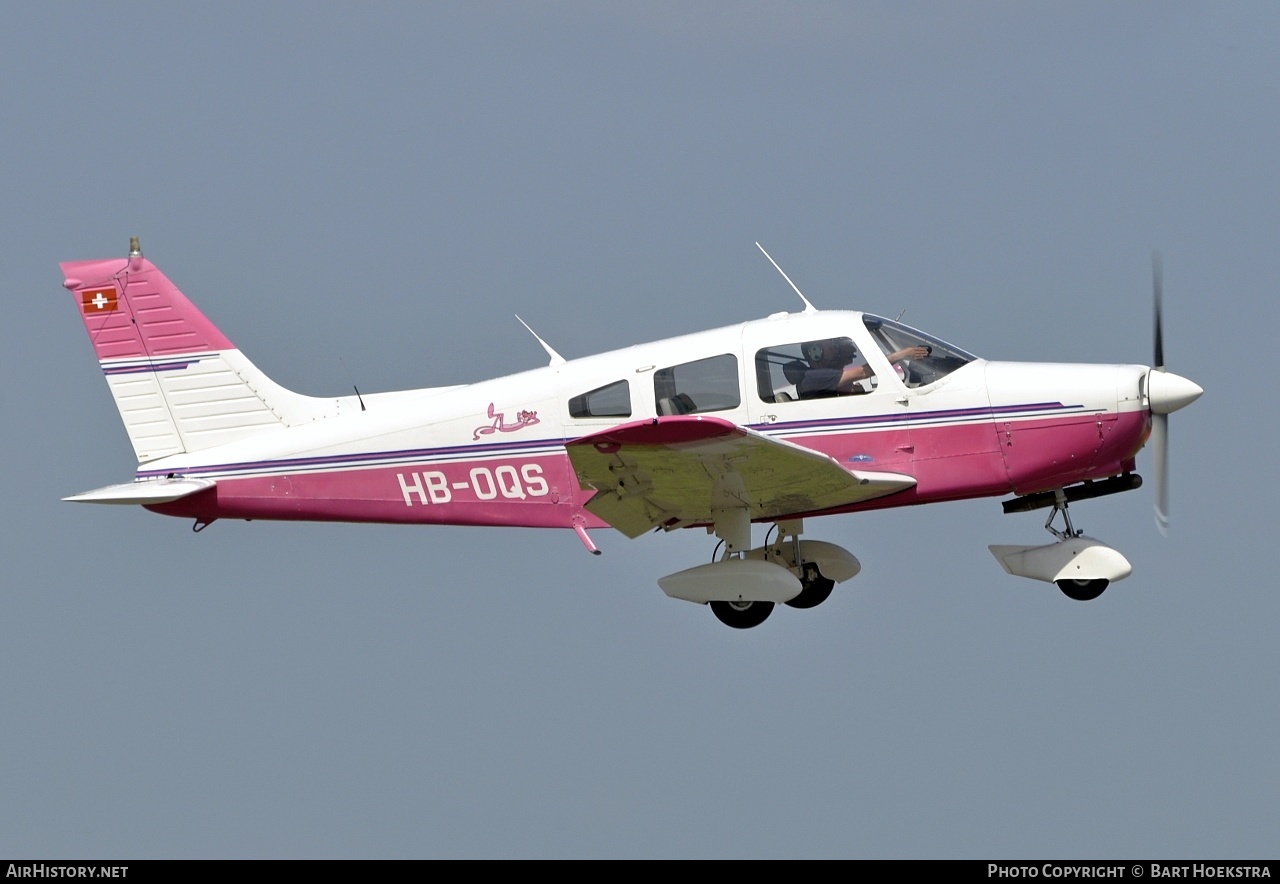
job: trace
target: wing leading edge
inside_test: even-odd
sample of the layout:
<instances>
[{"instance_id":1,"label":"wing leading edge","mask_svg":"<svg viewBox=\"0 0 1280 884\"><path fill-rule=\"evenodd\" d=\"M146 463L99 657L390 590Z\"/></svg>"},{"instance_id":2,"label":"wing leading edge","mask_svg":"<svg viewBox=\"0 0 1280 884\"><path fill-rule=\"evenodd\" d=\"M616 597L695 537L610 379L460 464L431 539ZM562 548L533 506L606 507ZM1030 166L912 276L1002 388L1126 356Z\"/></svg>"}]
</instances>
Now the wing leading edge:
<instances>
[{"instance_id":1,"label":"wing leading edge","mask_svg":"<svg viewBox=\"0 0 1280 884\"><path fill-rule=\"evenodd\" d=\"M904 474L847 470L828 455L764 435L715 417L695 415L666 417L626 424L576 439L565 446L582 487L597 490L585 508L632 539L658 526L671 527L713 522L712 511L747 506L752 520L777 519L844 506L910 489L917 480Z\"/></svg>"}]
</instances>

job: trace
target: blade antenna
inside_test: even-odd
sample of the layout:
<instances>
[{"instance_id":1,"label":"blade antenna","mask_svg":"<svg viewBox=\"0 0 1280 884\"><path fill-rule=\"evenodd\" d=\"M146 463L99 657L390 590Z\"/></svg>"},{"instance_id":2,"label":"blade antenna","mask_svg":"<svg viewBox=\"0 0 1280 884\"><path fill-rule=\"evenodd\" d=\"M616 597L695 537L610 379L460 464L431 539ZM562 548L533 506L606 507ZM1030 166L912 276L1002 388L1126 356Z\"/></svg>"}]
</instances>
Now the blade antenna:
<instances>
[{"instance_id":1,"label":"blade antenna","mask_svg":"<svg viewBox=\"0 0 1280 884\"><path fill-rule=\"evenodd\" d=\"M538 342L550 357L549 365L553 366L565 363L567 361L559 354L539 336L533 330L523 319L516 314L517 319Z\"/></svg>"},{"instance_id":2,"label":"blade antenna","mask_svg":"<svg viewBox=\"0 0 1280 884\"><path fill-rule=\"evenodd\" d=\"M777 263L769 254L759 242L756 242L757 247L773 265L798 295L805 305L805 313L816 312L816 309L803 294Z\"/></svg>"},{"instance_id":3,"label":"blade antenna","mask_svg":"<svg viewBox=\"0 0 1280 884\"><path fill-rule=\"evenodd\" d=\"M350 372L346 368L345 363L341 356L339 356L339 361L342 366L344 371L348 374L348 379L353 381L353 389L357 396L362 413L367 410L365 404L358 388L355 384Z\"/></svg>"}]
</instances>

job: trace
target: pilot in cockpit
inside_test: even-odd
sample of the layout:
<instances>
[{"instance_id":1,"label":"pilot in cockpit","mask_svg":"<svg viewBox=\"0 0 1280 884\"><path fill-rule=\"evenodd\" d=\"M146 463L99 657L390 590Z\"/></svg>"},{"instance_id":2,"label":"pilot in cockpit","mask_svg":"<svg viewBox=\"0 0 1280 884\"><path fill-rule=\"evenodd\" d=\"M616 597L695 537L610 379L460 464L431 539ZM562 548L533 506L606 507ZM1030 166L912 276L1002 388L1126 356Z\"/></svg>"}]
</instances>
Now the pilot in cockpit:
<instances>
[{"instance_id":1,"label":"pilot in cockpit","mask_svg":"<svg viewBox=\"0 0 1280 884\"><path fill-rule=\"evenodd\" d=\"M798 359L784 366L784 373L789 381L795 384L799 399L808 399L867 393L861 382L874 376L874 370L864 362L853 363L859 356L850 338L841 337L804 343L801 347L808 364ZM901 349L886 356L891 365L905 359L919 359L929 355L929 347L914 346Z\"/></svg>"}]
</instances>

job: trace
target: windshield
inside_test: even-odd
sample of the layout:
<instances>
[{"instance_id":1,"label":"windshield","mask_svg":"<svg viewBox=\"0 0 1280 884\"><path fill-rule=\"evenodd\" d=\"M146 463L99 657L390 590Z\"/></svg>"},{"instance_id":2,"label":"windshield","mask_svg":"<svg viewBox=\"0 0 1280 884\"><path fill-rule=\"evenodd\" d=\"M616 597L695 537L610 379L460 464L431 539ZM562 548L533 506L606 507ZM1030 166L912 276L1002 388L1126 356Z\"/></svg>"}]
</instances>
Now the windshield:
<instances>
[{"instance_id":1,"label":"windshield","mask_svg":"<svg viewBox=\"0 0 1280 884\"><path fill-rule=\"evenodd\" d=\"M901 369L901 375L907 387L916 387L931 384L978 357L936 338L897 322L870 315L863 315L864 322L872 337L888 359ZM927 355L895 360L894 355L913 348L925 348Z\"/></svg>"}]
</instances>

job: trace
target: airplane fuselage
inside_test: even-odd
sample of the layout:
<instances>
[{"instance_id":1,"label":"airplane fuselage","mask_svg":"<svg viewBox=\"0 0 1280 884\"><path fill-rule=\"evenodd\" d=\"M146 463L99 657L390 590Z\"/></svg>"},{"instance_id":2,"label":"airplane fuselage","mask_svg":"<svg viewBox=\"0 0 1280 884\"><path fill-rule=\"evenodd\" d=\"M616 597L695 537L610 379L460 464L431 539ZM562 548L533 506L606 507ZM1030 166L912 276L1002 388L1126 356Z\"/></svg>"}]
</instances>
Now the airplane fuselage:
<instances>
[{"instance_id":1,"label":"airplane fuselage","mask_svg":"<svg viewBox=\"0 0 1280 884\"><path fill-rule=\"evenodd\" d=\"M839 512L1038 491L1129 472L1151 426L1141 390L1146 366L990 362L973 358L927 384L894 367L875 342L862 313L817 311L775 317L587 357L470 385L365 396L363 411L354 396L337 401L334 415L193 452L166 456L139 466L138 479L177 476L217 480L207 492L151 507L156 512L199 519L240 518L548 527L605 527L605 523L583 508L595 490L582 487L564 447L573 440L617 426L671 415L671 393L684 371L701 401L695 411L828 455L851 470L886 471L915 477L915 488L822 512ZM798 342L839 337L850 338L877 376L873 388L860 394L804 398L770 388L766 360ZM190 363L171 370L191 372Z\"/></svg>"}]
</instances>

